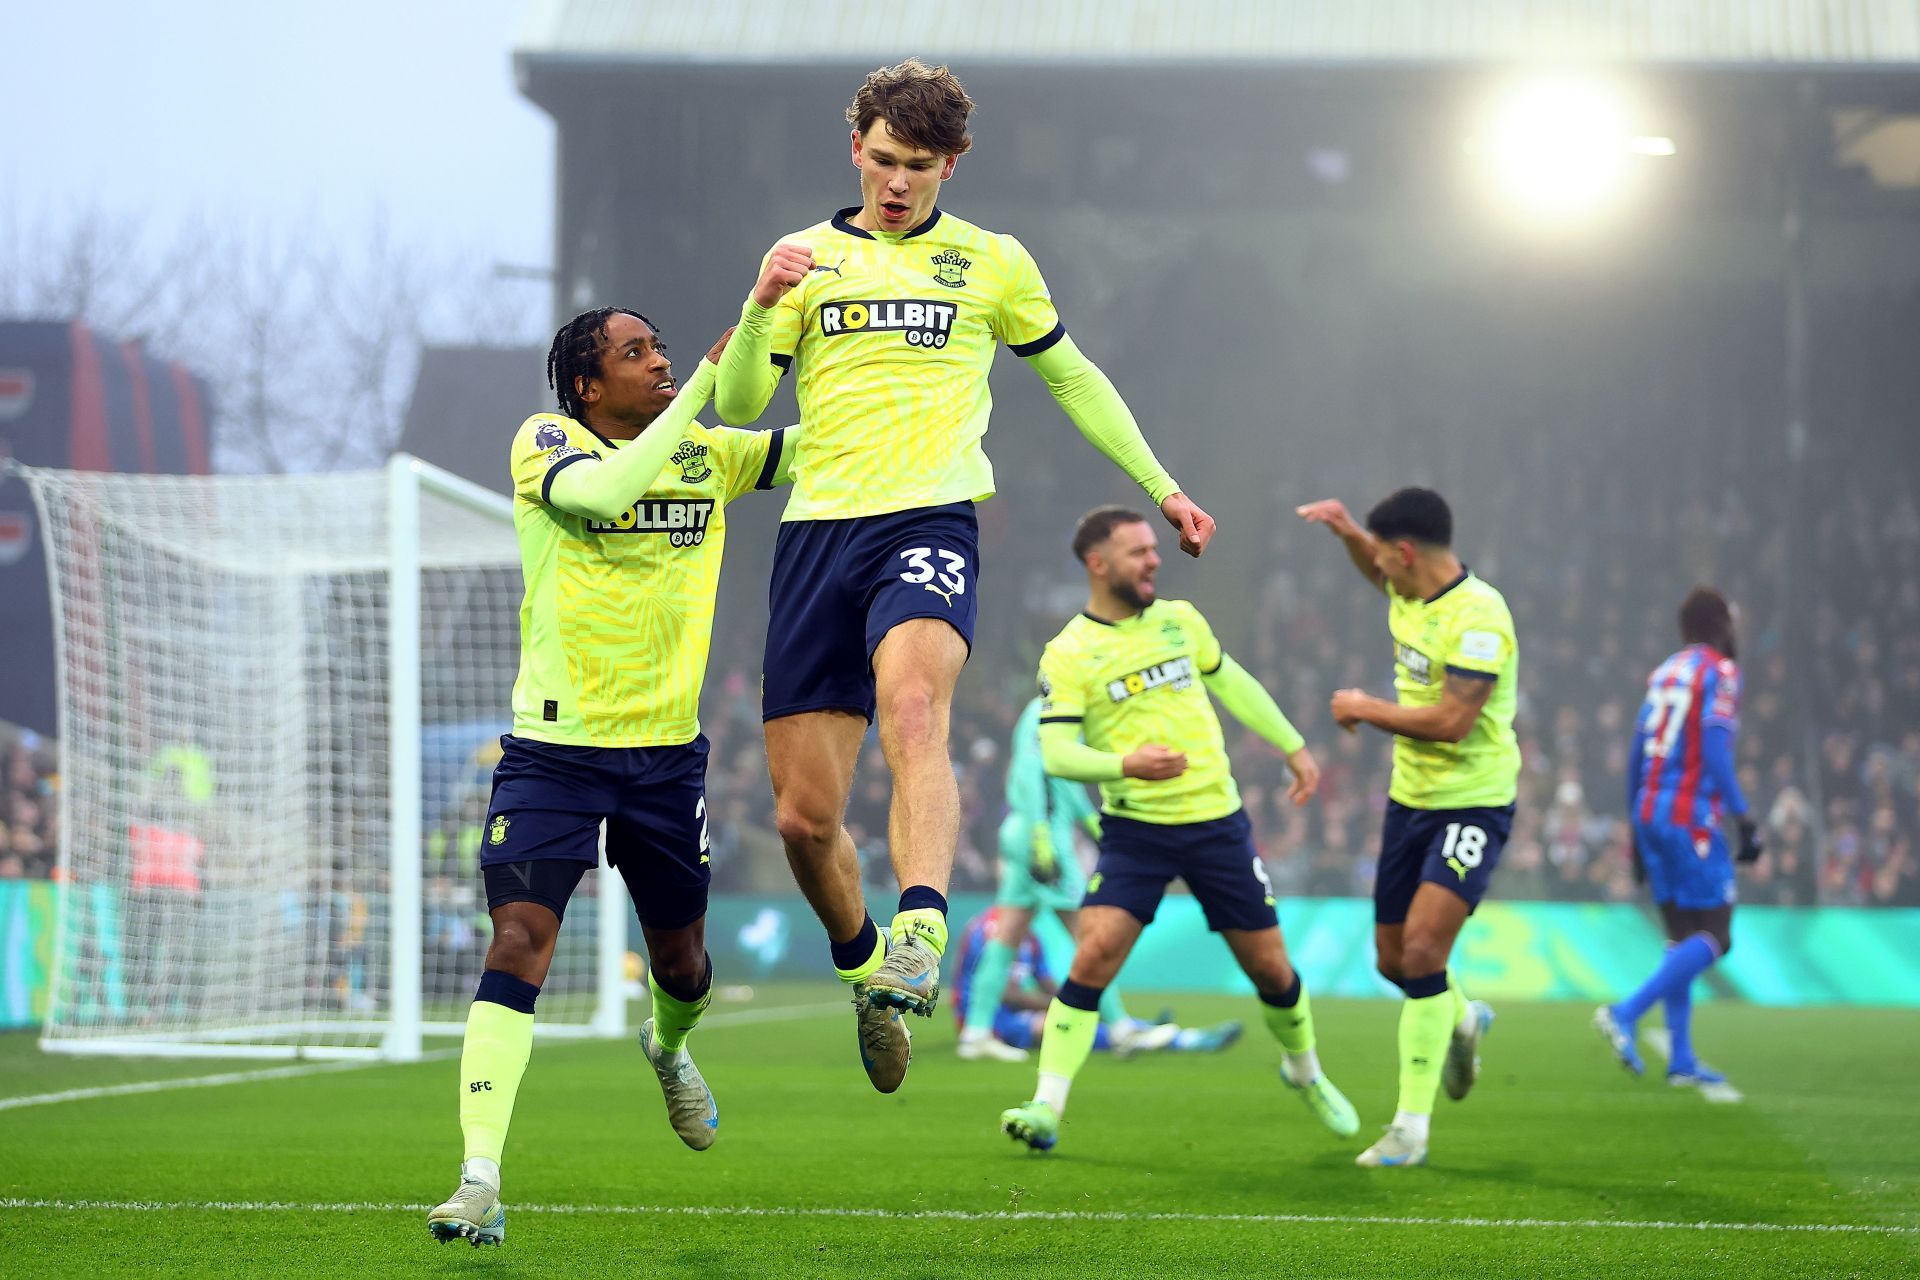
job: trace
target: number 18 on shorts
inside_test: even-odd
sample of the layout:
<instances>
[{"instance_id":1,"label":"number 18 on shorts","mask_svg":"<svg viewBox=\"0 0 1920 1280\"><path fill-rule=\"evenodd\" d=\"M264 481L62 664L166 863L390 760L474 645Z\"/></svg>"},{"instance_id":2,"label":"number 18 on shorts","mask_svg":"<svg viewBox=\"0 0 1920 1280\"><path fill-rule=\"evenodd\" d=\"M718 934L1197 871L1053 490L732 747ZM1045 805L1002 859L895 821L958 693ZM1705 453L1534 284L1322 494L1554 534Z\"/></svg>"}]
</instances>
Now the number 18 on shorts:
<instances>
[{"instance_id":1,"label":"number 18 on shorts","mask_svg":"<svg viewBox=\"0 0 1920 1280\"><path fill-rule=\"evenodd\" d=\"M1434 810L1414 809L1389 800L1382 830L1381 848L1374 893L1376 923L1403 923L1420 883L1437 883L1465 900L1471 913L1483 896L1512 826L1514 806Z\"/></svg>"}]
</instances>

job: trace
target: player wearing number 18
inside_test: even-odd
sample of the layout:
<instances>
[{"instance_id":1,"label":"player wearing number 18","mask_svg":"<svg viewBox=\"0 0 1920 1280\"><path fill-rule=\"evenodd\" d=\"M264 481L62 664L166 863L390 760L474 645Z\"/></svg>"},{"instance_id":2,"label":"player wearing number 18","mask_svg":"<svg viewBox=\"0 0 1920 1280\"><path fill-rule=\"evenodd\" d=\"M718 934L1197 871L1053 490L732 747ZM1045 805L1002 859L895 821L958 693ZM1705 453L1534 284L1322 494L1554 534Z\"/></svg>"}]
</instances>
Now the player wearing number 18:
<instances>
[{"instance_id":1,"label":"player wearing number 18","mask_svg":"<svg viewBox=\"0 0 1920 1280\"><path fill-rule=\"evenodd\" d=\"M607 860L629 888L646 938L653 1010L639 1041L665 1095L668 1119L686 1145L702 1150L715 1140L719 1111L684 1045L711 998L712 967L703 942L709 871L704 790L707 745L697 721L724 544L726 503L784 479L785 433L710 429L692 420L710 393L723 337L684 388L677 386L656 329L637 312L608 308L577 316L556 334L547 366L561 412L535 414L518 429L510 454L524 583L512 734L503 738L480 853L494 933L466 1026L458 1095L465 1154L456 1193L429 1214L429 1228L438 1239L501 1244L500 1161L520 1081L531 1055L535 1002L549 970L567 903L587 870L598 863L603 822Z\"/></svg>"},{"instance_id":2,"label":"player wearing number 18","mask_svg":"<svg viewBox=\"0 0 1920 1280\"><path fill-rule=\"evenodd\" d=\"M951 71L912 60L870 73L846 113L863 202L782 240L766 256L719 369L714 405L725 422L749 423L766 408L783 373L794 373L803 432L772 571L762 707L778 828L797 881L826 930L836 973L853 989L863 1062L875 1087L897 1089L907 1066L907 1036L898 1012L930 1013L939 993L938 962L947 942L946 899L959 826L959 791L947 750L951 697L972 643L980 572L974 504L994 493L993 472L982 447L991 405L987 378L999 343L1033 367L1079 430L1143 488L1198 556L1213 526L1161 467L1112 383L1073 346L1031 255L1014 239L964 222L936 205L942 184L972 145L967 123L973 104ZM874 721L893 785L888 847L901 891L887 946L866 909L855 852L841 822L868 723Z\"/></svg>"},{"instance_id":3,"label":"player wearing number 18","mask_svg":"<svg viewBox=\"0 0 1920 1280\"><path fill-rule=\"evenodd\" d=\"M1410 487L1396 491L1373 508L1363 529L1336 499L1301 506L1299 516L1338 535L1358 572L1388 595L1397 699L1390 702L1352 688L1335 693L1330 710L1343 730L1368 724L1394 735L1393 766L1374 894L1378 970L1406 994L1399 1028L1400 1084L1398 1110L1385 1135L1357 1159L1365 1167L1424 1164L1434 1097L1441 1083L1455 1101L1464 1098L1478 1076L1478 1046L1493 1017L1484 1002L1468 1000L1447 968L1458 933L1484 894L1511 826L1521 757L1512 726L1516 702L1517 648L1512 618L1501 593L1468 571L1452 550L1452 515L1444 498L1429 489Z\"/></svg>"}]
</instances>

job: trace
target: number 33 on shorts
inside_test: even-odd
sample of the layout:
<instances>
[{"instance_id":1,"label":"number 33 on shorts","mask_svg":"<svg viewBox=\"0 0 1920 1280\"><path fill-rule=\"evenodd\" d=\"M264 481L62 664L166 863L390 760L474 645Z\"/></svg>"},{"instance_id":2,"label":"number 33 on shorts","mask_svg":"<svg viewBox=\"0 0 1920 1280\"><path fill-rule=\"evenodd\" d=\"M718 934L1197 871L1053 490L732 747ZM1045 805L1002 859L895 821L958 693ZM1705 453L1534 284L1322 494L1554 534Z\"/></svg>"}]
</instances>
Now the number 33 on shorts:
<instances>
[{"instance_id":1,"label":"number 33 on shorts","mask_svg":"<svg viewBox=\"0 0 1920 1280\"><path fill-rule=\"evenodd\" d=\"M900 580L909 584L924 585L927 590L939 595L951 605L954 597L966 594L967 559L963 556L945 548L914 547L899 551L899 558L907 562L907 567L899 572ZM935 556L940 561L939 568L935 564Z\"/></svg>"}]
</instances>

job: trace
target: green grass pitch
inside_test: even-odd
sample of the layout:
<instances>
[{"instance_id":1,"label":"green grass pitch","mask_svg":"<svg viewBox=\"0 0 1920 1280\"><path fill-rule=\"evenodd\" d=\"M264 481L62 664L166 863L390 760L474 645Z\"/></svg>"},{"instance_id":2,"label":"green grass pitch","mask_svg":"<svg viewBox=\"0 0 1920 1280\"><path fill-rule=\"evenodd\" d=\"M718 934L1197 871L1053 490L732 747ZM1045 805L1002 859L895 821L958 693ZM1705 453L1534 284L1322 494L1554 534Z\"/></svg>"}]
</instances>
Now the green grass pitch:
<instances>
[{"instance_id":1,"label":"green grass pitch","mask_svg":"<svg viewBox=\"0 0 1920 1280\"><path fill-rule=\"evenodd\" d=\"M916 1062L901 1094L875 1095L857 1064L851 1012L832 985L763 991L753 1003L721 1005L691 1043L722 1107L721 1138L706 1154L684 1150L666 1125L657 1086L632 1043L540 1043L523 1087L505 1162L508 1242L496 1251L433 1242L423 1212L451 1189L459 1152L453 1062L447 1059L20 1106L16 1100L58 1091L261 1069L259 1064L71 1060L41 1055L29 1034L0 1035L0 1275L210 1275L1123 1276L1888 1276L1920 1273L1920 1092L1912 1084L1920 1016L1912 1011L1764 1009L1716 1002L1699 1010L1697 1042L1749 1095L1744 1105L1720 1105L1617 1070L1573 1004L1505 1005L1487 1043L1481 1084L1464 1104L1439 1100L1429 1168L1358 1170L1351 1159L1393 1110L1395 1003L1317 1002L1323 1061L1360 1108L1367 1127L1354 1141L1327 1135L1273 1078L1279 1055L1246 1001L1176 998L1184 1022L1249 1017L1249 1035L1222 1056L1096 1057L1080 1077L1058 1151L1033 1156L996 1132L998 1111L1031 1095L1031 1066L957 1062L950 1020L917 1021Z\"/></svg>"}]
</instances>

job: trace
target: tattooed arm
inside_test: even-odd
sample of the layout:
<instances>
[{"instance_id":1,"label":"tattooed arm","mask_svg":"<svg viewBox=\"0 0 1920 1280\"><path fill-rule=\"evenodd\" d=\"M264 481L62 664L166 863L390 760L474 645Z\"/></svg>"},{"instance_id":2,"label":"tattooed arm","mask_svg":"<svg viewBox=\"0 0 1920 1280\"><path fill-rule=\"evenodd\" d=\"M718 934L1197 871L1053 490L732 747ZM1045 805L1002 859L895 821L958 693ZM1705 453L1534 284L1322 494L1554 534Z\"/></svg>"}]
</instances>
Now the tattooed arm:
<instances>
[{"instance_id":1,"label":"tattooed arm","mask_svg":"<svg viewBox=\"0 0 1920 1280\"><path fill-rule=\"evenodd\" d=\"M1380 699L1358 689L1342 689L1332 697L1332 713L1342 729L1355 730L1363 722L1399 736L1426 741L1458 743L1467 737L1496 684L1496 677L1448 669L1441 702L1425 706L1411 707Z\"/></svg>"}]
</instances>

